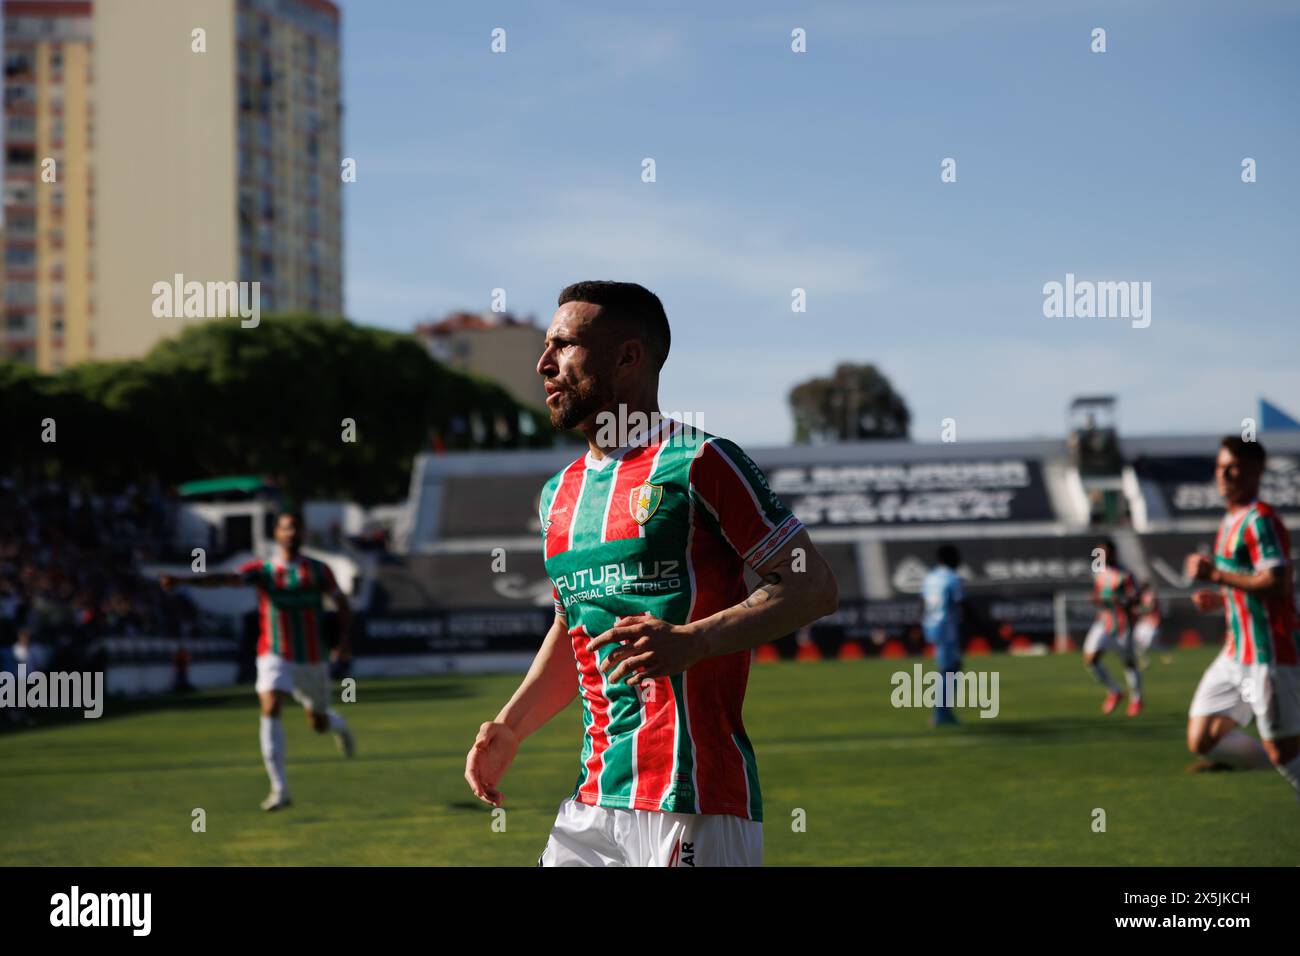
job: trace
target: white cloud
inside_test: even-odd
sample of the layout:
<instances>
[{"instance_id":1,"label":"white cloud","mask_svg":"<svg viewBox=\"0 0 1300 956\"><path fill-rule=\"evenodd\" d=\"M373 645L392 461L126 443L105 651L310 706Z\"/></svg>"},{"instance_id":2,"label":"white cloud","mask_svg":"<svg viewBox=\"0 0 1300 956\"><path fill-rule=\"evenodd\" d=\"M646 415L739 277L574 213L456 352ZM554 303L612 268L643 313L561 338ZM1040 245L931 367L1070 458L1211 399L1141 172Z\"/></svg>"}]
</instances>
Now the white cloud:
<instances>
[{"instance_id":1,"label":"white cloud","mask_svg":"<svg viewBox=\"0 0 1300 956\"><path fill-rule=\"evenodd\" d=\"M687 51L683 30L667 28L653 16L634 17L603 14L570 20L559 33L576 41L567 56L583 63L586 70L601 77L602 82L620 81L645 72L656 75L668 67L679 64Z\"/></svg>"},{"instance_id":2,"label":"white cloud","mask_svg":"<svg viewBox=\"0 0 1300 956\"><path fill-rule=\"evenodd\" d=\"M637 184L624 189L598 188L571 191L556 196L545 213L511 223L505 234L479 237L484 255L507 257L520 268L560 275L646 276L663 285L703 282L749 297L789 296L792 287L815 288L820 295L860 294L883 286L874 257L841 244L798 242L781 226L779 209L755 206L745 212L705 202L670 199L654 192L661 184ZM628 189L644 188L646 198L633 198Z\"/></svg>"}]
</instances>

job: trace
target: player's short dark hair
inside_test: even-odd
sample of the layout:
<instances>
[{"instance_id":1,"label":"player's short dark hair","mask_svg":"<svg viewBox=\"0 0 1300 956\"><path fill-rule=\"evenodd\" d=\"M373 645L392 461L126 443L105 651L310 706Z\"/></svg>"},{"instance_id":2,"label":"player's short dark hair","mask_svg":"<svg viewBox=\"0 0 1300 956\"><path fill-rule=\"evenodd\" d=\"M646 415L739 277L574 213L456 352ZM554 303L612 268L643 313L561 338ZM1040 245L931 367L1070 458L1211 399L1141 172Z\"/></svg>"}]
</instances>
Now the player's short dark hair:
<instances>
[{"instance_id":1,"label":"player's short dark hair","mask_svg":"<svg viewBox=\"0 0 1300 956\"><path fill-rule=\"evenodd\" d=\"M293 519L299 530L303 530L305 526L303 515L300 510L293 508L287 508L277 512L275 523L277 526L281 519L288 517Z\"/></svg>"},{"instance_id":2,"label":"player's short dark hair","mask_svg":"<svg viewBox=\"0 0 1300 956\"><path fill-rule=\"evenodd\" d=\"M1262 466L1266 460L1266 452L1262 444L1257 441L1246 441L1238 435L1230 435L1223 438L1220 443L1220 447L1229 450L1232 455L1239 460L1253 462Z\"/></svg>"},{"instance_id":3,"label":"player's short dark hair","mask_svg":"<svg viewBox=\"0 0 1300 956\"><path fill-rule=\"evenodd\" d=\"M936 552L936 562L953 569L958 568L961 562L961 558L959 550L953 545L949 544L944 544L939 547Z\"/></svg>"},{"instance_id":4,"label":"player's short dark hair","mask_svg":"<svg viewBox=\"0 0 1300 956\"><path fill-rule=\"evenodd\" d=\"M1109 537L1101 537L1096 540L1094 544L1094 548L1103 548L1107 553L1116 554L1116 547L1113 539Z\"/></svg>"},{"instance_id":5,"label":"player's short dark hair","mask_svg":"<svg viewBox=\"0 0 1300 956\"><path fill-rule=\"evenodd\" d=\"M569 302L590 303L601 307L600 318L621 322L635 332L640 341L648 347L655 362L656 371L662 368L668 355L671 341L669 324L662 304L657 295L637 283L602 280L587 280L571 284L562 290L558 298L557 307Z\"/></svg>"}]
</instances>

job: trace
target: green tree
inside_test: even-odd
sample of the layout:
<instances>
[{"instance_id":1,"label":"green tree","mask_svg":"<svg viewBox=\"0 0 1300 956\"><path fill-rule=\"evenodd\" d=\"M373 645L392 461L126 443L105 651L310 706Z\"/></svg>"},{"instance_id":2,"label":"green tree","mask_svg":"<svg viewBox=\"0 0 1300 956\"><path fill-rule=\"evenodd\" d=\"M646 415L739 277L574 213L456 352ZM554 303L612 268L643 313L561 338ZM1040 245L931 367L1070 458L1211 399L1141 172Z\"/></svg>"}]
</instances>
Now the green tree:
<instances>
[{"instance_id":1,"label":"green tree","mask_svg":"<svg viewBox=\"0 0 1300 956\"><path fill-rule=\"evenodd\" d=\"M158 343L144 359L80 364L54 376L42 376L9 363L0 363L0 401L10 433L35 436L16 449L21 465L38 473L110 480L156 477L167 483L231 473L257 473L275 477L292 498L345 497L367 503L403 498L407 492L414 455L429 449L434 432L448 434L456 422L472 418L510 424L504 435L490 427L477 443L469 431L445 443L457 448L549 446L553 435L545 412L521 406L499 385L452 371L432 359L414 336L353 325L342 319L264 317L257 328L243 329L238 319L216 320L189 327L178 337ZM46 416L57 418L58 445L41 446L37 423ZM531 417L533 435L520 434L519 415ZM345 419L353 423L356 441L345 441Z\"/></svg>"},{"instance_id":2,"label":"green tree","mask_svg":"<svg viewBox=\"0 0 1300 956\"><path fill-rule=\"evenodd\" d=\"M831 376L814 378L794 386L788 397L795 424L795 441L799 443L857 441L879 439L906 439L909 433L910 413L904 400L894 389L888 378L873 365L844 363L837 366Z\"/></svg>"}]
</instances>

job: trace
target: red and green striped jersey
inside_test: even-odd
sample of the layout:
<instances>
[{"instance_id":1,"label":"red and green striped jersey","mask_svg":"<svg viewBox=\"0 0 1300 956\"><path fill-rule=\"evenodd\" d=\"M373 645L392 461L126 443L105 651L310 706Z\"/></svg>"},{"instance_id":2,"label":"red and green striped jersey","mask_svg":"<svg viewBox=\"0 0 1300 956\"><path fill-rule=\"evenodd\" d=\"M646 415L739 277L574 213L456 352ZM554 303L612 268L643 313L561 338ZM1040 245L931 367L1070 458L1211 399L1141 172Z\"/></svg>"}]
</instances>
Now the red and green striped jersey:
<instances>
[{"instance_id":1,"label":"red and green striped jersey","mask_svg":"<svg viewBox=\"0 0 1300 956\"><path fill-rule=\"evenodd\" d=\"M1272 507L1263 502L1256 501L1228 512L1220 525L1214 547L1215 566L1224 571L1247 574L1273 567L1286 567L1288 585L1283 595L1266 597L1226 586L1222 587L1227 625L1225 653L1241 664L1293 665L1297 663L1297 617L1290 577L1290 544L1288 531Z\"/></svg>"},{"instance_id":2,"label":"red and green striped jersey","mask_svg":"<svg viewBox=\"0 0 1300 956\"><path fill-rule=\"evenodd\" d=\"M679 625L704 618L746 599L744 567L758 568L779 551L803 526L771 490L758 467L734 443L666 419L645 443L595 459L588 453L551 478L542 489L540 511L546 571L553 582L557 613L565 619L574 651L584 723L581 765L573 797L582 803L616 808L733 815L761 821L762 807L755 756L741 719L751 652L742 651L703 660L682 673L634 687L607 683L598 665L614 647L589 652L587 641L609 629L618 617L644 612Z\"/></svg>"},{"instance_id":3,"label":"red and green striped jersey","mask_svg":"<svg viewBox=\"0 0 1300 956\"><path fill-rule=\"evenodd\" d=\"M322 595L338 596L341 592L327 564L300 554L295 560L285 563L278 558L271 560L252 560L240 566L237 571L247 584L258 588L260 634L256 654L273 654L298 663L317 663L323 659Z\"/></svg>"},{"instance_id":4,"label":"red and green striped jersey","mask_svg":"<svg viewBox=\"0 0 1300 956\"><path fill-rule=\"evenodd\" d=\"M1099 605L1099 615L1105 627L1112 633L1123 633L1131 627L1130 605L1137 597L1136 580L1130 571L1119 566L1112 565L1094 573L1094 593Z\"/></svg>"}]
</instances>

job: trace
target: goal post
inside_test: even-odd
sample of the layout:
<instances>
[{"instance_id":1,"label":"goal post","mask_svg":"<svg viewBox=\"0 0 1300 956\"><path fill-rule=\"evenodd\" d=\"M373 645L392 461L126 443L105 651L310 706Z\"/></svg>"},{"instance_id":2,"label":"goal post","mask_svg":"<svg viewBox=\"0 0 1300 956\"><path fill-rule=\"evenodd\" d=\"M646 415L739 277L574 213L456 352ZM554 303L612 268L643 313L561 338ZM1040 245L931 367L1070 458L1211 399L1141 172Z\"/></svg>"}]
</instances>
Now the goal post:
<instances>
[{"instance_id":1,"label":"goal post","mask_svg":"<svg viewBox=\"0 0 1300 956\"><path fill-rule=\"evenodd\" d=\"M1053 611L1054 629L1053 652L1062 653L1081 648L1088 631L1095 617L1096 609L1091 600L1091 592L1082 590L1057 590L1053 596Z\"/></svg>"}]
</instances>

